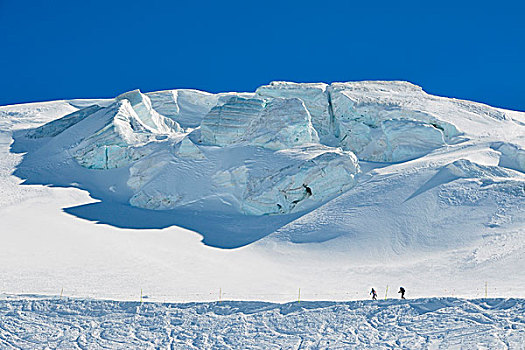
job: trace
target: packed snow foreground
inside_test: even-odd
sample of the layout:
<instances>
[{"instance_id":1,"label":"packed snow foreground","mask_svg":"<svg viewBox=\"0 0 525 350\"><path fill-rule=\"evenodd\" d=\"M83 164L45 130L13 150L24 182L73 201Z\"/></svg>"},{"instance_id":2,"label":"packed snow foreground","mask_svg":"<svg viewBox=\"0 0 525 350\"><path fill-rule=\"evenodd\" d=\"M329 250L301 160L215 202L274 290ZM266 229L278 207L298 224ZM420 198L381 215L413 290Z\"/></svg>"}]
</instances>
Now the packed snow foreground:
<instances>
[{"instance_id":1,"label":"packed snow foreground","mask_svg":"<svg viewBox=\"0 0 525 350\"><path fill-rule=\"evenodd\" d=\"M525 307L523 299L485 299L468 301L451 298L436 298L401 302L389 301L367 302L308 302L280 304L257 302L239 302L168 304L69 299L71 300L42 299L0 300L0 344L1 348L42 349L128 349L132 348L189 349L431 349L521 349L525 340Z\"/></svg>"}]
</instances>

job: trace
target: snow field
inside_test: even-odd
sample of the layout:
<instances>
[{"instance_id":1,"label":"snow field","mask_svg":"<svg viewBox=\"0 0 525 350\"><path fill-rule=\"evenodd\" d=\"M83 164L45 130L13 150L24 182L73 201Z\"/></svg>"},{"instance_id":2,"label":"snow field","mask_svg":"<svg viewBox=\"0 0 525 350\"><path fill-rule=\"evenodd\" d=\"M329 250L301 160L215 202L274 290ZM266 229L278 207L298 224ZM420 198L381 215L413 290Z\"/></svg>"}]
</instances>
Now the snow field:
<instances>
[{"instance_id":1,"label":"snow field","mask_svg":"<svg viewBox=\"0 0 525 350\"><path fill-rule=\"evenodd\" d=\"M0 347L44 348L46 342L57 348L129 347L218 348L519 348L523 342L523 299L525 295L525 176L524 172L525 114L470 102L427 95L421 88L405 82L363 82L324 84L302 84L275 82L252 93L210 94L194 90L172 90L144 94L136 90L108 100L70 100L0 107L0 292L8 293L0 304ZM371 286L383 297L387 284L389 298L396 298L399 286L405 286L409 300L366 301ZM26 296L61 294L62 300ZM462 300L487 297L508 299ZM142 290L144 303L138 304Z\"/></svg>"},{"instance_id":2,"label":"snow field","mask_svg":"<svg viewBox=\"0 0 525 350\"><path fill-rule=\"evenodd\" d=\"M139 348L194 349L414 349L521 349L525 340L525 307L523 299L487 299L471 300L444 298L390 301L328 302L297 302L282 304L228 301L209 303L166 304L77 299L48 299L38 298L0 299L0 347L7 349L23 348L28 349L94 349L109 348L116 349Z\"/></svg>"}]
</instances>

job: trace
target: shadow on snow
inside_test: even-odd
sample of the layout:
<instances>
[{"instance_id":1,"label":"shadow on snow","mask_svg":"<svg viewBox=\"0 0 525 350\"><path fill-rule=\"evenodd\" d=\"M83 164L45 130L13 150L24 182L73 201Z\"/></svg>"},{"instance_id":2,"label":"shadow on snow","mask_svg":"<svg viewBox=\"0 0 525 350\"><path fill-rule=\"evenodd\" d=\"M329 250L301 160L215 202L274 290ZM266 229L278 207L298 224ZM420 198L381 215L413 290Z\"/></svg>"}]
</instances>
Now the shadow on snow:
<instances>
[{"instance_id":1,"label":"shadow on snow","mask_svg":"<svg viewBox=\"0 0 525 350\"><path fill-rule=\"evenodd\" d=\"M230 249L246 246L267 236L305 213L269 216L249 216L232 213L206 211L201 209L179 209L158 211L138 208L129 205L128 200L132 193L123 180L127 178L128 168L97 170L83 168L71 159L65 159L58 154L50 155L45 152L38 152L50 139L30 139L26 137L28 130L14 132L10 152L15 153L25 153L13 174L23 180L23 185L44 185L53 187L76 188L88 191L92 198L99 200L98 202L63 208L64 212L79 218L124 229L160 229L176 226L195 231L203 236L202 242L206 245L219 248ZM116 185L121 189L119 193L111 193L105 189Z\"/></svg>"}]
</instances>

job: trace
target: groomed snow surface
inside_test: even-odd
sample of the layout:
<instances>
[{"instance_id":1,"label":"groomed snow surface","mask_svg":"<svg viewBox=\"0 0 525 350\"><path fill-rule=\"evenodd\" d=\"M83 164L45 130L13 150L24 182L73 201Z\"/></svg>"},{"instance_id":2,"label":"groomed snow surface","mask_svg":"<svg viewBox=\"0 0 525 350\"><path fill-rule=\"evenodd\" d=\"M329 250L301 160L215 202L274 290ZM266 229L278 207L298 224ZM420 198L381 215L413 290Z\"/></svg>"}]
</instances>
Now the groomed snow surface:
<instances>
[{"instance_id":1,"label":"groomed snow surface","mask_svg":"<svg viewBox=\"0 0 525 350\"><path fill-rule=\"evenodd\" d=\"M435 298L399 301L317 302L297 302L282 304L228 301L209 303L170 304L67 299L38 299L0 300L0 347L7 349L17 348L32 349L127 349L131 348L156 349L522 349L525 341L525 303L523 299L490 299L468 300L449 298Z\"/></svg>"},{"instance_id":2,"label":"groomed snow surface","mask_svg":"<svg viewBox=\"0 0 525 350\"><path fill-rule=\"evenodd\" d=\"M211 302L221 289L223 297L240 303L178 305L144 304L140 310L157 310L160 317L174 310L190 320L194 315L193 341L227 347L219 342L247 340L256 346L256 329L297 349L303 338L303 348L333 348L320 342L322 336L344 344L343 334L356 341L355 346L424 347L480 343L479 347L498 348L522 338L521 299L472 301L443 299L375 303L262 305L249 300L283 303L295 300L300 287L306 300L365 300L372 286L381 293L390 285L390 295L404 285L410 298L500 298L525 298L525 113L499 109L478 103L429 95L419 87L406 82L368 81L330 84L274 82L251 93L211 93L186 89L141 93L138 89L110 99L56 101L0 107L0 292L12 295L58 295L74 299L49 301L26 298L2 301L3 322L18 320L23 314L9 309L33 304L28 315L44 326L54 319L38 316L39 308L50 318L59 307L80 315L56 312L57 321L72 316L71 324L92 317L93 330L108 308L114 308L116 318L125 316L142 289L150 302ZM363 317L369 326L369 338L338 321L339 317ZM217 338L204 326L211 321L231 323L215 327L238 336ZM139 330L140 312L134 311L127 320ZM433 325L420 331L418 320L432 316ZM94 331L98 340L111 333L121 338L117 325L112 332ZM393 328L380 331L380 324L369 324L375 316ZM242 311L219 317L215 314L237 306ZM415 345L395 344L407 333ZM421 313L416 305L430 305L431 312ZM84 305L94 313L83 315L78 305ZM427 334L444 328L442 338ZM140 343L140 335L127 337ZM27 332L12 335L21 339ZM472 311L476 318L465 317Z\"/></svg>"}]
</instances>

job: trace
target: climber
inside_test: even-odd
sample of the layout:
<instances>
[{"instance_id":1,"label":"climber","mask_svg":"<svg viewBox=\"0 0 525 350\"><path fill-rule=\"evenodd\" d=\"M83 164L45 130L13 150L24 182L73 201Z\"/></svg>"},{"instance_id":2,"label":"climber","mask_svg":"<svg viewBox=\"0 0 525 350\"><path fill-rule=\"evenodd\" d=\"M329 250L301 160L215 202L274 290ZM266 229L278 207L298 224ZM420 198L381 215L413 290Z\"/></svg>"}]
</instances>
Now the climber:
<instances>
[{"instance_id":1,"label":"climber","mask_svg":"<svg viewBox=\"0 0 525 350\"><path fill-rule=\"evenodd\" d=\"M405 289L402 287L401 286L398 292L399 293L401 293L401 299L405 299L404 295L405 293Z\"/></svg>"},{"instance_id":2,"label":"climber","mask_svg":"<svg viewBox=\"0 0 525 350\"><path fill-rule=\"evenodd\" d=\"M372 294L372 299L375 300L377 300L377 293L374 288L372 288L370 294L371 296Z\"/></svg>"},{"instance_id":3,"label":"climber","mask_svg":"<svg viewBox=\"0 0 525 350\"><path fill-rule=\"evenodd\" d=\"M303 184L303 186L305 189L308 196L311 196L312 195L312 191L310 187L309 187L305 184Z\"/></svg>"}]
</instances>

